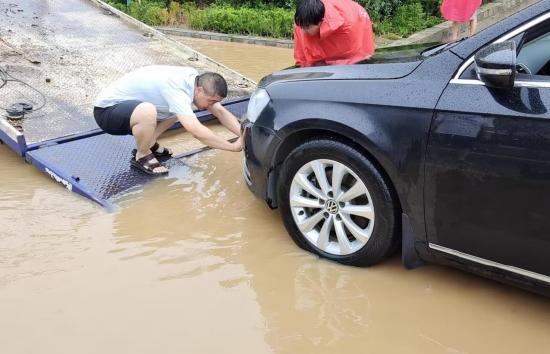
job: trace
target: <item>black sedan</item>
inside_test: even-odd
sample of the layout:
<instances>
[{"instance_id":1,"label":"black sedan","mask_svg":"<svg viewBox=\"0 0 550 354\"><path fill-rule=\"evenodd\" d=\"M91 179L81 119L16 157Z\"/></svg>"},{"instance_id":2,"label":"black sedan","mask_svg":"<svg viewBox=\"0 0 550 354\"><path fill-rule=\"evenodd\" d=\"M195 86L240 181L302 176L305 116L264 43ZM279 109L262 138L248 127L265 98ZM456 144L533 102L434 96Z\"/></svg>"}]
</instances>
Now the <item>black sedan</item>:
<instances>
[{"instance_id":1,"label":"black sedan","mask_svg":"<svg viewBox=\"0 0 550 354\"><path fill-rule=\"evenodd\" d=\"M450 265L545 294L550 292L550 0L537 3L470 38L449 44L383 49L372 59L353 65L286 69L264 78L251 99L243 127L245 139L244 177L251 190L271 207L280 209L286 229L299 246L320 256L349 265L368 266L380 262L401 247L404 265L409 268L428 262Z\"/></svg>"}]
</instances>

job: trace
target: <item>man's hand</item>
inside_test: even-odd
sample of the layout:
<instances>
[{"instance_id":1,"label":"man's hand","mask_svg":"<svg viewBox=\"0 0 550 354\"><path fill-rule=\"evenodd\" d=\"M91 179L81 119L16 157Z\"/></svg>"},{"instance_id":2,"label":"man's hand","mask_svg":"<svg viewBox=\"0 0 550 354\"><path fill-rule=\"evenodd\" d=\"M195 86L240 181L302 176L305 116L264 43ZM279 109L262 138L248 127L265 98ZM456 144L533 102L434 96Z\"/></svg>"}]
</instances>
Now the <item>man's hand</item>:
<instances>
[{"instance_id":1,"label":"man's hand","mask_svg":"<svg viewBox=\"0 0 550 354\"><path fill-rule=\"evenodd\" d=\"M184 128L196 138L204 144L209 146L213 148L230 151L242 151L242 144L240 140L232 143L217 135L207 127L202 124L195 116L177 115L178 119Z\"/></svg>"},{"instance_id":2,"label":"man's hand","mask_svg":"<svg viewBox=\"0 0 550 354\"><path fill-rule=\"evenodd\" d=\"M232 147L235 149L231 151L238 152L242 151L243 147L242 137L239 137L236 141L232 143Z\"/></svg>"}]
</instances>

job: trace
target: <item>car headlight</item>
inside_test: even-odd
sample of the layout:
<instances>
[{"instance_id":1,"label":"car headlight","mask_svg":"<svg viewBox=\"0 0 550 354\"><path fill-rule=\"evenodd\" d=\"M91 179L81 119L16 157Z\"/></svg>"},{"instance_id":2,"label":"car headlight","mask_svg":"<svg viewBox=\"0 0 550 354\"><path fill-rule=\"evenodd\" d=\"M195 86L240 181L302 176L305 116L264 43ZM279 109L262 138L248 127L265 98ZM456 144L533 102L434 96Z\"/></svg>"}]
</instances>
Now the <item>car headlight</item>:
<instances>
[{"instance_id":1,"label":"car headlight","mask_svg":"<svg viewBox=\"0 0 550 354\"><path fill-rule=\"evenodd\" d=\"M257 89L252 95L249 101L246 116L248 120L252 123L254 123L260 114L264 109L270 101L270 97L265 89Z\"/></svg>"}]
</instances>

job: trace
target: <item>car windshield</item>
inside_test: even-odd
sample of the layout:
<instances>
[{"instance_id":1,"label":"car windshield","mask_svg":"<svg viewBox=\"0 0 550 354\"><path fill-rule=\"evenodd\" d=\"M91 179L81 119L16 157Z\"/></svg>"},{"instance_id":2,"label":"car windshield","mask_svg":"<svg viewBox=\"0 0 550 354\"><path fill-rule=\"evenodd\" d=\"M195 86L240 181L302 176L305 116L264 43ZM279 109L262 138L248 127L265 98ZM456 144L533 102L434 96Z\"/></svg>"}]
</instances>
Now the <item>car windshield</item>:
<instances>
[{"instance_id":1,"label":"car windshield","mask_svg":"<svg viewBox=\"0 0 550 354\"><path fill-rule=\"evenodd\" d=\"M357 64L377 63L400 62L417 61L440 53L452 47L458 43L459 42L445 43L441 44L436 42L415 44L402 46L384 47L378 49L373 57L360 62Z\"/></svg>"}]
</instances>

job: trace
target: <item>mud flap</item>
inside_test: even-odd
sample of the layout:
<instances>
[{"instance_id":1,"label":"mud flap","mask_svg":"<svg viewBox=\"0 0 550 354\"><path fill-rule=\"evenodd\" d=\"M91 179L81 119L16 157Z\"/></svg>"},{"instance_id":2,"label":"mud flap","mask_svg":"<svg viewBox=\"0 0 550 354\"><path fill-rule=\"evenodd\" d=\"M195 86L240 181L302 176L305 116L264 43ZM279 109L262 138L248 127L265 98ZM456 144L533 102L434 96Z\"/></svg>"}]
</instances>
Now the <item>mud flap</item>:
<instances>
[{"instance_id":1,"label":"mud flap","mask_svg":"<svg viewBox=\"0 0 550 354\"><path fill-rule=\"evenodd\" d=\"M426 264L419 256L415 248L415 240L414 235L409 217L404 213L402 213L402 262L403 266L407 269L413 269L422 266Z\"/></svg>"}]
</instances>

